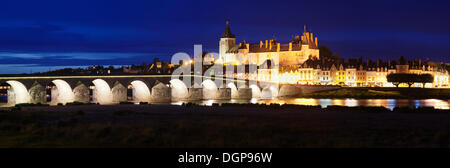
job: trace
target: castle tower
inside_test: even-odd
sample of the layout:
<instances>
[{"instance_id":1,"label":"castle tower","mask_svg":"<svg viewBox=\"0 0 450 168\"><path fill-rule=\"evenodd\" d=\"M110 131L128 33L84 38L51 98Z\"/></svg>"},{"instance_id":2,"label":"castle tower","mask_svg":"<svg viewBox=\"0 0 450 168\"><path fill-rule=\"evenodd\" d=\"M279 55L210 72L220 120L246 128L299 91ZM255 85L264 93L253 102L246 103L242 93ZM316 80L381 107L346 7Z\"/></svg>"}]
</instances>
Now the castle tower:
<instances>
[{"instance_id":1,"label":"castle tower","mask_svg":"<svg viewBox=\"0 0 450 168\"><path fill-rule=\"evenodd\" d=\"M234 33L233 35L229 26L229 20L227 20L226 23L226 27L220 39L219 50L219 54L220 58L221 58L225 59L222 61L227 62L228 62L228 59L226 57L226 52L235 45L236 41Z\"/></svg>"}]
</instances>

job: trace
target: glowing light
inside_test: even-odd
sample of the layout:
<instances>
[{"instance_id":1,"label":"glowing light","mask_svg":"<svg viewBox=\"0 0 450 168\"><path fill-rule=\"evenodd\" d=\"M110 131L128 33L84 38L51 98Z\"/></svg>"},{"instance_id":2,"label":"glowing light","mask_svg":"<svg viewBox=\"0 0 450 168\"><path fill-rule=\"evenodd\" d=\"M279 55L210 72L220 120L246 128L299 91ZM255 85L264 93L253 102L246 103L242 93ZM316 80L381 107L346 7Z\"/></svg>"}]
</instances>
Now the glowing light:
<instances>
[{"instance_id":1,"label":"glowing light","mask_svg":"<svg viewBox=\"0 0 450 168\"><path fill-rule=\"evenodd\" d=\"M176 100L179 99L184 99L188 97L188 90L186 85L185 84L185 83L178 79L172 79L170 82L172 90L172 98Z\"/></svg>"},{"instance_id":2,"label":"glowing light","mask_svg":"<svg viewBox=\"0 0 450 168\"><path fill-rule=\"evenodd\" d=\"M180 106L184 103L181 101L177 101L175 102L170 103L173 105L176 105Z\"/></svg>"},{"instance_id":3,"label":"glowing light","mask_svg":"<svg viewBox=\"0 0 450 168\"><path fill-rule=\"evenodd\" d=\"M11 89L12 93L10 92L8 92L8 97L12 97L10 98L8 98L8 104L12 104L29 103L31 99L31 98L26 87L20 82L11 80L6 82L7 83L10 85L11 85L12 91ZM11 102L9 101L10 99L11 101Z\"/></svg>"},{"instance_id":4,"label":"glowing light","mask_svg":"<svg viewBox=\"0 0 450 168\"><path fill-rule=\"evenodd\" d=\"M52 81L55 85L56 86L57 94L55 94L56 97L51 97L55 99L52 100L52 104L55 104L60 103L65 104L69 102L73 102L75 97L75 96L70 86L66 81L57 79ZM52 91L56 91L54 90L52 89ZM51 95L53 96L53 94Z\"/></svg>"},{"instance_id":5,"label":"glowing light","mask_svg":"<svg viewBox=\"0 0 450 168\"><path fill-rule=\"evenodd\" d=\"M345 101L345 106L352 107L358 106L358 101L354 99L345 99L344 103Z\"/></svg>"},{"instance_id":6,"label":"glowing light","mask_svg":"<svg viewBox=\"0 0 450 168\"><path fill-rule=\"evenodd\" d=\"M275 87L271 86L269 87L264 88L261 92L261 99L271 99L276 98L278 94L278 90Z\"/></svg>"},{"instance_id":7,"label":"glowing light","mask_svg":"<svg viewBox=\"0 0 450 168\"><path fill-rule=\"evenodd\" d=\"M146 84L144 82L137 80L130 83L133 87L133 97L136 103L137 102L149 102L150 100L150 95L151 97L150 91Z\"/></svg>"},{"instance_id":8,"label":"glowing light","mask_svg":"<svg viewBox=\"0 0 450 168\"><path fill-rule=\"evenodd\" d=\"M289 73L287 72L280 74L279 73L278 80L279 78L279 83L286 84L297 84L300 80L300 73L296 71L297 72L294 72L290 71Z\"/></svg>"},{"instance_id":9,"label":"glowing light","mask_svg":"<svg viewBox=\"0 0 450 168\"><path fill-rule=\"evenodd\" d=\"M203 103L207 106L212 106L212 104L216 101L212 100L207 100Z\"/></svg>"},{"instance_id":10,"label":"glowing light","mask_svg":"<svg viewBox=\"0 0 450 168\"><path fill-rule=\"evenodd\" d=\"M238 92L237 88L234 83L228 83L227 86L227 88L231 88L231 97L233 98L237 98L238 96Z\"/></svg>"},{"instance_id":11,"label":"glowing light","mask_svg":"<svg viewBox=\"0 0 450 168\"><path fill-rule=\"evenodd\" d=\"M252 98L260 98L261 92L258 86L256 85L251 85L248 87L252 89Z\"/></svg>"},{"instance_id":12,"label":"glowing light","mask_svg":"<svg viewBox=\"0 0 450 168\"><path fill-rule=\"evenodd\" d=\"M203 81L202 85L203 87L203 98L206 99L215 99L216 97L216 95L218 91L217 86L212 80L208 79L208 80Z\"/></svg>"},{"instance_id":13,"label":"glowing light","mask_svg":"<svg viewBox=\"0 0 450 168\"><path fill-rule=\"evenodd\" d=\"M94 102L97 102L101 104L111 104L112 102L112 95L110 87L107 82L102 79L96 79L91 83L94 83L95 87L95 88L93 91L93 96Z\"/></svg>"}]
</instances>

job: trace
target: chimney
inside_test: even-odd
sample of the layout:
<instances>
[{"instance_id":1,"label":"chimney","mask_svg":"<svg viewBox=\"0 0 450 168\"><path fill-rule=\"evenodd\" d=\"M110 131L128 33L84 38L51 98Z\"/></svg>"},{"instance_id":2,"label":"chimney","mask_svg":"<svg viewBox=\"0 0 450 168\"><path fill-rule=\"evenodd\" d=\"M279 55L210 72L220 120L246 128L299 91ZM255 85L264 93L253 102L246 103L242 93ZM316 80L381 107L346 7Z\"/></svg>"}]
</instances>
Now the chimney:
<instances>
[{"instance_id":1,"label":"chimney","mask_svg":"<svg viewBox=\"0 0 450 168\"><path fill-rule=\"evenodd\" d=\"M289 51L292 51L292 42L290 42L289 45ZM303 36L302 35L302 37L303 37Z\"/></svg>"},{"instance_id":2,"label":"chimney","mask_svg":"<svg viewBox=\"0 0 450 168\"><path fill-rule=\"evenodd\" d=\"M263 44L262 40L261 42L260 40L260 48L262 48Z\"/></svg>"},{"instance_id":3,"label":"chimney","mask_svg":"<svg viewBox=\"0 0 450 168\"><path fill-rule=\"evenodd\" d=\"M268 40L266 40L265 43L265 48L269 47L268 46Z\"/></svg>"},{"instance_id":4,"label":"chimney","mask_svg":"<svg viewBox=\"0 0 450 168\"><path fill-rule=\"evenodd\" d=\"M281 51L280 50L280 43L277 43L277 52Z\"/></svg>"},{"instance_id":5,"label":"chimney","mask_svg":"<svg viewBox=\"0 0 450 168\"><path fill-rule=\"evenodd\" d=\"M315 44L318 48L318 40L316 36L315 39Z\"/></svg>"},{"instance_id":6,"label":"chimney","mask_svg":"<svg viewBox=\"0 0 450 168\"><path fill-rule=\"evenodd\" d=\"M269 47L270 51L272 48L272 44L273 40L270 40Z\"/></svg>"}]
</instances>

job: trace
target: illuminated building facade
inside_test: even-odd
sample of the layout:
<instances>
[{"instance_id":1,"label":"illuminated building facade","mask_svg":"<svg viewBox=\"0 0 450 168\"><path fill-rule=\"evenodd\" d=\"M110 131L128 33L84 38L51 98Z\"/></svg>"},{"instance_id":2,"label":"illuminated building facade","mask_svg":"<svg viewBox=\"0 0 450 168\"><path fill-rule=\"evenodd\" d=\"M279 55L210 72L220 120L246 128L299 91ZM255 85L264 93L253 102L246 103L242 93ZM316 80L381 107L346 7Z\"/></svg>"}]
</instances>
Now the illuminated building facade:
<instances>
[{"instance_id":1,"label":"illuminated building facade","mask_svg":"<svg viewBox=\"0 0 450 168\"><path fill-rule=\"evenodd\" d=\"M287 44L282 44L273 39L269 40L261 41L255 44L251 44L244 41L236 45L236 36L231 31L228 20L225 29L220 39L219 46L219 58L215 63L230 64L256 64L260 65L264 63L264 61L276 59L280 66L293 66L300 65L310 58L319 58L319 52L317 38L313 36L313 33L307 32L305 27L305 29L302 36L296 36ZM256 60L248 59L250 55L254 56Z\"/></svg>"},{"instance_id":2,"label":"illuminated building facade","mask_svg":"<svg viewBox=\"0 0 450 168\"><path fill-rule=\"evenodd\" d=\"M260 81L278 82L285 84L326 85L337 85L353 87L393 87L393 83L387 82L386 76L391 73L398 73L431 74L434 78L434 82L428 84L424 87L448 87L449 80L448 71L445 64L438 64L433 62L411 61L399 60L399 62L393 61L383 62L379 60L375 62L370 61L362 62L362 59L336 60L329 62L325 62L319 58L318 39L311 33L306 31L306 28L301 36L296 36L287 44L282 44L273 39L264 41L254 44L247 43L246 40L236 45L236 36L231 31L228 20L225 29L220 39L219 46L219 57L215 62L212 58L206 62L214 62L220 64L242 65L257 64L258 68L256 78L250 78ZM274 62L278 62L277 68L263 68L268 61ZM422 84L415 84L414 87L421 87Z\"/></svg>"},{"instance_id":3,"label":"illuminated building facade","mask_svg":"<svg viewBox=\"0 0 450 168\"><path fill-rule=\"evenodd\" d=\"M375 63L369 61L366 63L360 63L348 61L336 65L335 63L331 64L321 65L313 61L307 61L296 70L289 72L283 72L279 74L279 83L313 85L339 85L353 87L395 87L392 83L388 82L386 76L391 73L402 73L425 74L431 74L434 78L433 83L429 83L424 87L434 87L445 88L449 87L449 74L444 64L440 64L432 62L412 61L402 65L396 64L390 61L383 63L380 60ZM413 87L422 87L422 84L416 83ZM258 74L258 76L264 76L264 74ZM405 84L400 86L407 87L407 85ZM260 77L264 79L269 77Z\"/></svg>"}]
</instances>

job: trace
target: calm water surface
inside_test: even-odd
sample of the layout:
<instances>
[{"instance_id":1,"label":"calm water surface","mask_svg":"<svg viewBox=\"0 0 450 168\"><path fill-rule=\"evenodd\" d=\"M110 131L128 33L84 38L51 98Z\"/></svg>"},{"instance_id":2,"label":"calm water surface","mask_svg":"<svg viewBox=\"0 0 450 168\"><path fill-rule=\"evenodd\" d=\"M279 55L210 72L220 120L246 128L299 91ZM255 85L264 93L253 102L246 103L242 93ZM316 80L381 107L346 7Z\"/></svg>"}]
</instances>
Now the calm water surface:
<instances>
[{"instance_id":1,"label":"calm water surface","mask_svg":"<svg viewBox=\"0 0 450 168\"><path fill-rule=\"evenodd\" d=\"M344 99L325 99L303 98L290 98L288 99L280 99L260 100L256 99L248 100L213 100L193 101L190 102L210 106L214 103L241 103L264 104L269 104L273 103L278 104L287 104L306 105L310 105L315 106L319 105L323 108L332 105L346 106L350 107L359 106L381 106L392 110L395 107L408 107L412 108L425 107L433 107L437 109L449 109L450 100L430 99L413 100L407 99L350 99L352 98ZM174 102L171 104L180 105L184 102L183 101Z\"/></svg>"},{"instance_id":2,"label":"calm water surface","mask_svg":"<svg viewBox=\"0 0 450 168\"><path fill-rule=\"evenodd\" d=\"M345 99L325 99L303 98L290 98L286 99L280 99L260 100L256 99L246 100L213 100L191 101L183 101L173 102L170 104L176 105L180 105L183 103L189 102L196 103L202 105L210 106L214 103L238 103L267 104L275 103L278 104L286 104L307 105L311 105L315 106L319 105L323 108L332 105L347 106L351 107L358 106L381 106L392 110L395 107L408 107L412 108L425 107L433 107L437 109L450 109L450 100L430 99L413 100L407 99L353 99L349 98ZM6 102L0 102L0 107L6 105Z\"/></svg>"}]
</instances>

